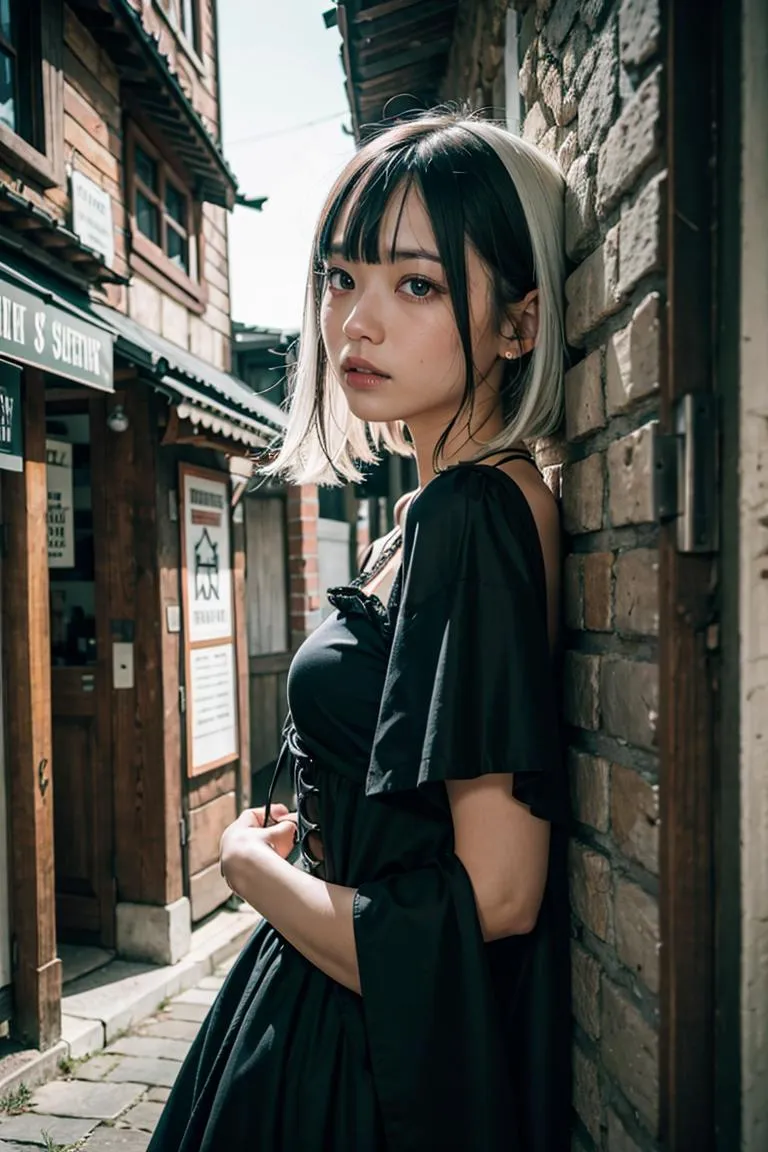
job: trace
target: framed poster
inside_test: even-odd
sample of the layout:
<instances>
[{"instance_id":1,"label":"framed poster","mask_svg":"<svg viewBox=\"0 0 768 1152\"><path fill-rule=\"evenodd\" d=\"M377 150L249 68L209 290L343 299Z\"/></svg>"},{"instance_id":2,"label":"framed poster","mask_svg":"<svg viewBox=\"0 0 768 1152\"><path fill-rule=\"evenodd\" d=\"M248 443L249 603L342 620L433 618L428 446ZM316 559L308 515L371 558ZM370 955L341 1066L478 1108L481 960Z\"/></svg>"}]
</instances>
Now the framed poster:
<instances>
[{"instance_id":1,"label":"framed poster","mask_svg":"<svg viewBox=\"0 0 768 1152\"><path fill-rule=\"evenodd\" d=\"M75 545L73 491L73 444L68 442L46 439L48 560L49 568L75 568Z\"/></svg>"},{"instance_id":2,"label":"framed poster","mask_svg":"<svg viewBox=\"0 0 768 1152\"><path fill-rule=\"evenodd\" d=\"M230 532L229 477L182 463L180 467L180 520L181 526L183 630L187 693L187 772L195 776L239 758L236 666Z\"/></svg>"}]
</instances>

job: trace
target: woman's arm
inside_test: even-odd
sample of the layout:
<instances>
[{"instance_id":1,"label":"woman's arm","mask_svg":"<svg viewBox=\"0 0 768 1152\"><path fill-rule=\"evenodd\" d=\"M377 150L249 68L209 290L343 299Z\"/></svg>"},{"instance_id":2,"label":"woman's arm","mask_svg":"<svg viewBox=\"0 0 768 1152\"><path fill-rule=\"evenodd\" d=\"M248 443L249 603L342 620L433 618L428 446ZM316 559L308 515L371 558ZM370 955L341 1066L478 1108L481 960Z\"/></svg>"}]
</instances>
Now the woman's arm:
<instances>
[{"instance_id":1,"label":"woman's arm","mask_svg":"<svg viewBox=\"0 0 768 1152\"><path fill-rule=\"evenodd\" d=\"M283 936L314 965L334 980L355 992L361 992L353 923L353 904L355 889L325 882L296 868L285 859L294 846L295 823L289 820L264 828L262 810L247 810L225 831L221 846L221 870L231 888L257 911Z\"/></svg>"},{"instance_id":2,"label":"woman's arm","mask_svg":"<svg viewBox=\"0 0 768 1152\"><path fill-rule=\"evenodd\" d=\"M360 994L360 980L354 932L353 909L355 889L325 882L300 871L283 858L293 849L295 824L288 819L264 829L260 812L248 810L226 831L222 839L221 868L230 886L316 967L349 989ZM454 822L455 850L472 883L483 936L487 941L531 931L536 923L547 874L549 824L531 815L527 808L513 799L510 775L500 774L469 781L452 781L447 784Z\"/></svg>"},{"instance_id":3,"label":"woman's arm","mask_svg":"<svg viewBox=\"0 0 768 1152\"><path fill-rule=\"evenodd\" d=\"M514 799L511 774L489 774L478 779L446 782L454 825L455 851L467 871L473 888L484 939L488 941L532 931L536 923L547 878L550 824L532 815L526 806Z\"/></svg>"}]
</instances>

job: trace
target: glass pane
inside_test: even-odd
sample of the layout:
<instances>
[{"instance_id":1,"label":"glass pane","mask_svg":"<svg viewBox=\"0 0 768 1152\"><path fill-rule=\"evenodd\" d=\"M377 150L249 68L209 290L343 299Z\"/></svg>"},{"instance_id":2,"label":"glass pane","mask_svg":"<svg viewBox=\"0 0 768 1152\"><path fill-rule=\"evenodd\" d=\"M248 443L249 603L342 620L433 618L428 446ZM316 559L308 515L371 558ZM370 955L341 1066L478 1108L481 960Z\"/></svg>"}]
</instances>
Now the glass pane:
<instances>
[{"instance_id":1,"label":"glass pane","mask_svg":"<svg viewBox=\"0 0 768 1152\"><path fill-rule=\"evenodd\" d=\"M154 243L159 245L160 239L159 214L157 208L141 191L136 190L136 220L139 231Z\"/></svg>"},{"instance_id":2,"label":"glass pane","mask_svg":"<svg viewBox=\"0 0 768 1152\"><path fill-rule=\"evenodd\" d=\"M95 563L89 416L84 412L63 414L49 407L47 411L46 440L48 494L48 560L51 614L50 625L52 661L55 666L72 665L93 665L96 661L95 598Z\"/></svg>"},{"instance_id":3,"label":"glass pane","mask_svg":"<svg viewBox=\"0 0 768 1152\"><path fill-rule=\"evenodd\" d=\"M180 269L188 273L189 267L189 243L186 237L182 236L169 226L167 230L168 246L168 255L171 261Z\"/></svg>"},{"instance_id":4,"label":"glass pane","mask_svg":"<svg viewBox=\"0 0 768 1152\"><path fill-rule=\"evenodd\" d=\"M190 43L194 46L196 45L195 8L195 0L181 0L181 17L182 29Z\"/></svg>"},{"instance_id":5,"label":"glass pane","mask_svg":"<svg viewBox=\"0 0 768 1152\"><path fill-rule=\"evenodd\" d=\"M0 50L0 122L16 132L15 75L15 60Z\"/></svg>"},{"instance_id":6,"label":"glass pane","mask_svg":"<svg viewBox=\"0 0 768 1152\"><path fill-rule=\"evenodd\" d=\"M167 180L166 184L165 201L167 214L182 227L187 230L187 201L186 196Z\"/></svg>"},{"instance_id":7,"label":"glass pane","mask_svg":"<svg viewBox=\"0 0 768 1152\"><path fill-rule=\"evenodd\" d=\"M13 43L12 26L11 0L0 0L0 35L7 41Z\"/></svg>"},{"instance_id":8,"label":"glass pane","mask_svg":"<svg viewBox=\"0 0 768 1152\"><path fill-rule=\"evenodd\" d=\"M135 148L135 168L136 176L152 191L157 192L158 188L158 167L156 161L151 158L138 144Z\"/></svg>"}]
</instances>

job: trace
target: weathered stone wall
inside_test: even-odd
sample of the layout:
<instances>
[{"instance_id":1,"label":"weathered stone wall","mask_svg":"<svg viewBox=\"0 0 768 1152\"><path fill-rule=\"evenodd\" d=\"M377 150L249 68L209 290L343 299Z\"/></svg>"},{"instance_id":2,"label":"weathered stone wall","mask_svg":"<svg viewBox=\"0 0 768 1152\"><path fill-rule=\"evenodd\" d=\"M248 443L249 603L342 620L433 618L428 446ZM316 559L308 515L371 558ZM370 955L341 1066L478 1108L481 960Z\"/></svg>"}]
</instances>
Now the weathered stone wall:
<instances>
[{"instance_id":1,"label":"weathered stone wall","mask_svg":"<svg viewBox=\"0 0 768 1152\"><path fill-rule=\"evenodd\" d=\"M572 350L567 380L564 435L539 446L541 461L559 483L569 548L565 564L565 697L575 828L571 851L573 1012L574 1016L574 1151L632 1152L655 1149L658 1124L658 997L659 993L657 675L658 557L651 493L651 433L657 410L665 299L663 231L665 190L659 0L520 0L518 7L523 136L556 155L568 182L565 243L572 265L566 286L568 340ZM505 107L504 42L508 3L504 0L463 0L443 96L493 110Z\"/></svg>"}]
</instances>

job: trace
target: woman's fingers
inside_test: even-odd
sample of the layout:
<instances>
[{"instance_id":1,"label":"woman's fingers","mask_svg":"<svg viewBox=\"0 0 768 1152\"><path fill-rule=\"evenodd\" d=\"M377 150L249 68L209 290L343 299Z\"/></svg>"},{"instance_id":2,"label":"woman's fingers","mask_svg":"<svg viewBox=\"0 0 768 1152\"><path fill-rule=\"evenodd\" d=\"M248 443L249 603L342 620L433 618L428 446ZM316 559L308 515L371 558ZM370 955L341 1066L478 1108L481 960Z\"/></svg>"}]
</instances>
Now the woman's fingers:
<instances>
[{"instance_id":1,"label":"woman's fingers","mask_svg":"<svg viewBox=\"0 0 768 1152\"><path fill-rule=\"evenodd\" d=\"M246 809L239 818L242 822L248 826L264 827L265 823L266 809L264 805L260 807ZM290 816L290 810L282 803L272 804L270 811L270 819L272 822L284 819Z\"/></svg>"},{"instance_id":2,"label":"woman's fingers","mask_svg":"<svg viewBox=\"0 0 768 1152\"><path fill-rule=\"evenodd\" d=\"M270 811L270 816L272 820L277 821L284 819L290 815L290 811L288 807L282 803L272 804ZM263 813L266 809L260 809Z\"/></svg>"},{"instance_id":3,"label":"woman's fingers","mask_svg":"<svg viewBox=\"0 0 768 1152\"><path fill-rule=\"evenodd\" d=\"M278 853L281 857L286 858L290 855L296 843L297 831L296 814L290 814L287 818L265 829L265 834L270 844Z\"/></svg>"}]
</instances>

